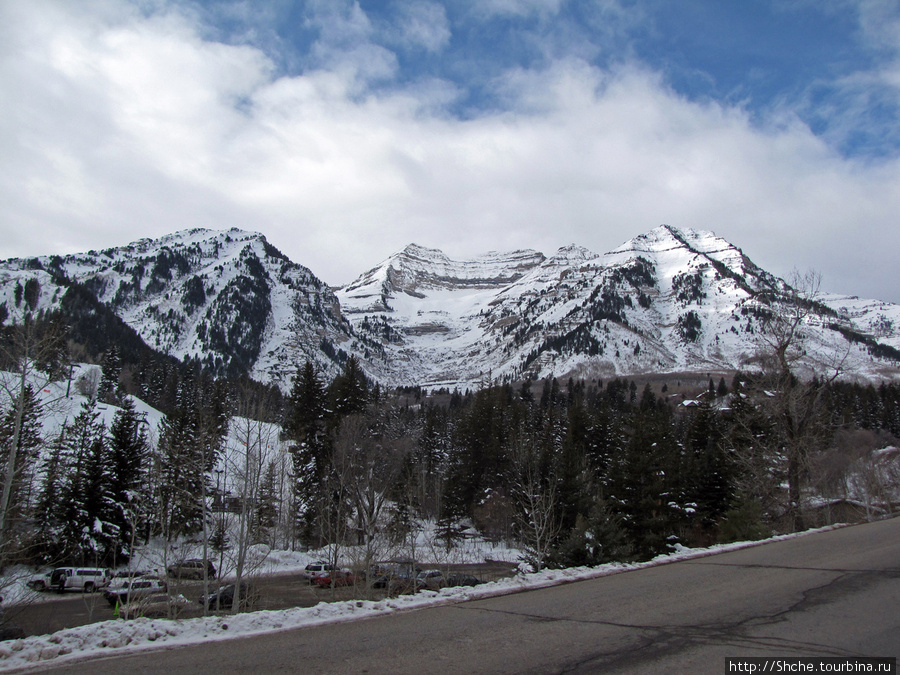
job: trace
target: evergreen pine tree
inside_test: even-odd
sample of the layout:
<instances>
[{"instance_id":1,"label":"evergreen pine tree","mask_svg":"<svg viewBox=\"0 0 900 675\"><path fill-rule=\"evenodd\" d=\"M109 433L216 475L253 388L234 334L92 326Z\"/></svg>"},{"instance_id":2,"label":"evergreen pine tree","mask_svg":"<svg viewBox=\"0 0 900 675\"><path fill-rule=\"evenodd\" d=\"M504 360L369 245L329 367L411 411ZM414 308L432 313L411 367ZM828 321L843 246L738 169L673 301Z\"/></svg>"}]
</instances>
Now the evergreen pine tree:
<instances>
[{"instance_id":1,"label":"evergreen pine tree","mask_svg":"<svg viewBox=\"0 0 900 675\"><path fill-rule=\"evenodd\" d=\"M195 395L194 380L190 372L179 384L176 411L162 421L159 445L159 452L161 465L158 497L162 534L170 541L181 535L195 534L202 529L205 510L202 500L205 492L205 471L207 463L207 449L201 426L200 410Z\"/></svg>"},{"instance_id":2,"label":"evergreen pine tree","mask_svg":"<svg viewBox=\"0 0 900 675\"><path fill-rule=\"evenodd\" d=\"M51 564L59 561L61 550L59 543L61 538L62 520L62 500L66 471L65 456L64 458L66 427L63 426L58 437L51 445L50 450L42 463L41 472L42 477L40 490L34 513L36 528L34 558L43 564Z\"/></svg>"},{"instance_id":3,"label":"evergreen pine tree","mask_svg":"<svg viewBox=\"0 0 900 675\"><path fill-rule=\"evenodd\" d=\"M725 445L734 464L735 502L751 506L739 516L744 520L756 513L769 522L782 515L784 510L783 501L784 494L783 487L787 480L787 465L785 456L779 446L768 441L775 433L775 423L768 414L756 404L751 395L759 387L749 376L735 377L732 386L731 408L725 439Z\"/></svg>"},{"instance_id":4,"label":"evergreen pine tree","mask_svg":"<svg viewBox=\"0 0 900 675\"><path fill-rule=\"evenodd\" d=\"M616 465L610 483L611 501L614 505L639 559L648 559L658 554L667 552L675 534L674 514L671 505L678 486L673 484L680 453L671 432L671 422L667 414L659 410L636 412L633 421L633 428L621 462Z\"/></svg>"},{"instance_id":5,"label":"evergreen pine tree","mask_svg":"<svg viewBox=\"0 0 900 675\"><path fill-rule=\"evenodd\" d=\"M278 502L276 474L276 465L274 461L270 461L267 465L260 485L258 502L253 521L251 525L252 529L251 537L254 543L269 543L272 531L276 526L278 518Z\"/></svg>"},{"instance_id":6,"label":"evergreen pine tree","mask_svg":"<svg viewBox=\"0 0 900 675\"><path fill-rule=\"evenodd\" d=\"M227 382L223 380L217 380L210 385L208 381L203 394L202 404L199 409L200 417L199 421L203 469L209 475L219 461L222 452L222 448L231 421L230 404ZM279 404L271 407L281 409ZM278 415L274 414L272 419L278 419Z\"/></svg>"},{"instance_id":7,"label":"evergreen pine tree","mask_svg":"<svg viewBox=\"0 0 900 675\"><path fill-rule=\"evenodd\" d=\"M591 409L589 425L586 431L585 448L586 462L589 469L594 475L596 488L602 497L607 494L611 475L624 455L625 435L622 426L622 416L615 414L606 398L598 396L594 405Z\"/></svg>"},{"instance_id":8,"label":"evergreen pine tree","mask_svg":"<svg viewBox=\"0 0 900 675\"><path fill-rule=\"evenodd\" d=\"M305 544L315 543L316 523L320 508L322 483L328 466L328 445L325 433L325 390L313 365L308 360L295 378L288 406L288 412L283 425L283 438L289 442L288 448L291 458L294 480L295 527L298 535Z\"/></svg>"},{"instance_id":9,"label":"evergreen pine tree","mask_svg":"<svg viewBox=\"0 0 900 675\"><path fill-rule=\"evenodd\" d=\"M363 413L369 400L369 387L367 379L360 366L358 359L354 356L350 356L345 363L341 374L336 377L331 386L331 392L332 410L335 416L334 427L338 425L341 417L352 414Z\"/></svg>"},{"instance_id":10,"label":"evergreen pine tree","mask_svg":"<svg viewBox=\"0 0 900 675\"><path fill-rule=\"evenodd\" d=\"M90 556L95 550L91 537L95 524L92 518L98 511L94 503L89 503L93 497L90 493L92 481L97 480L98 462L105 446L105 429L94 399L83 402L82 409L74 419L65 436L61 452L60 464L64 466L65 477L61 492L61 500L59 552L61 556L77 561L91 562Z\"/></svg>"},{"instance_id":11,"label":"evergreen pine tree","mask_svg":"<svg viewBox=\"0 0 900 675\"><path fill-rule=\"evenodd\" d=\"M693 518L704 531L711 533L722 516L731 506L734 498L734 469L725 451L722 428L716 413L706 402L702 404L691 413L685 436L685 466L683 472L683 504L696 510Z\"/></svg>"},{"instance_id":12,"label":"evergreen pine tree","mask_svg":"<svg viewBox=\"0 0 900 675\"><path fill-rule=\"evenodd\" d=\"M86 562L103 562L109 565L116 564L120 535L119 528L115 523L119 512L113 493L112 464L105 429L101 427L102 431L93 441L84 459L83 468L83 504L80 516L81 534L81 558Z\"/></svg>"},{"instance_id":13,"label":"evergreen pine tree","mask_svg":"<svg viewBox=\"0 0 900 675\"><path fill-rule=\"evenodd\" d=\"M724 377L721 377L717 388L716 393L717 397L723 398L728 395L729 391Z\"/></svg>"},{"instance_id":14,"label":"evergreen pine tree","mask_svg":"<svg viewBox=\"0 0 900 675\"><path fill-rule=\"evenodd\" d=\"M409 470L418 493L418 505L424 517L435 517L439 514L446 476L447 462L451 446L450 442L449 421L446 408L426 403L421 410L421 432L411 460L412 464Z\"/></svg>"},{"instance_id":15,"label":"evergreen pine tree","mask_svg":"<svg viewBox=\"0 0 900 675\"><path fill-rule=\"evenodd\" d=\"M112 522L119 532L119 556L124 563L131 557L131 546L138 531L144 531L148 517L149 497L146 493L147 462L149 449L147 439L144 416L137 413L132 399L126 396L121 410L117 412L109 431L109 453L112 470L111 481L112 498L115 506Z\"/></svg>"},{"instance_id":16,"label":"evergreen pine tree","mask_svg":"<svg viewBox=\"0 0 900 675\"><path fill-rule=\"evenodd\" d=\"M392 503L392 515L389 527L393 541L401 542L409 534L416 513L421 512L423 492L421 488L421 477L413 452L404 456L396 477L392 482L390 488L390 499Z\"/></svg>"},{"instance_id":17,"label":"evergreen pine tree","mask_svg":"<svg viewBox=\"0 0 900 675\"><path fill-rule=\"evenodd\" d=\"M97 398L102 402L117 406L121 397L120 377L121 369L121 361L117 346L114 344L108 348L104 354L101 366L101 378L97 392Z\"/></svg>"},{"instance_id":18,"label":"evergreen pine tree","mask_svg":"<svg viewBox=\"0 0 900 675\"><path fill-rule=\"evenodd\" d=\"M590 476L588 469L588 451L590 419L584 404L584 399L581 388L573 387L570 381L566 418L560 421L565 423L561 432L563 436L556 465L556 474L558 478L558 493L560 524L562 532L566 532L575 527L577 517L587 515L591 500L591 495L586 483Z\"/></svg>"},{"instance_id":19,"label":"evergreen pine tree","mask_svg":"<svg viewBox=\"0 0 900 675\"><path fill-rule=\"evenodd\" d=\"M518 425L510 420L513 408L505 391L498 386L478 391L472 398L471 404L460 410L458 420L454 428L453 449L449 465L445 508L452 506L455 516L471 516L476 500L488 490L501 487L509 468L509 453L507 448L510 431Z\"/></svg>"},{"instance_id":20,"label":"evergreen pine tree","mask_svg":"<svg viewBox=\"0 0 900 675\"><path fill-rule=\"evenodd\" d=\"M620 519L603 499L595 501L587 515L579 515L575 524L551 556L550 564L555 567L594 566L610 562L626 561L631 557L632 549Z\"/></svg>"},{"instance_id":21,"label":"evergreen pine tree","mask_svg":"<svg viewBox=\"0 0 900 675\"><path fill-rule=\"evenodd\" d=\"M227 523L224 518L220 517L216 519L213 530L210 537L209 544L212 550L219 555L219 568L221 571L222 565L222 560L224 556L224 552L231 548L231 542L228 533L228 528Z\"/></svg>"}]
</instances>

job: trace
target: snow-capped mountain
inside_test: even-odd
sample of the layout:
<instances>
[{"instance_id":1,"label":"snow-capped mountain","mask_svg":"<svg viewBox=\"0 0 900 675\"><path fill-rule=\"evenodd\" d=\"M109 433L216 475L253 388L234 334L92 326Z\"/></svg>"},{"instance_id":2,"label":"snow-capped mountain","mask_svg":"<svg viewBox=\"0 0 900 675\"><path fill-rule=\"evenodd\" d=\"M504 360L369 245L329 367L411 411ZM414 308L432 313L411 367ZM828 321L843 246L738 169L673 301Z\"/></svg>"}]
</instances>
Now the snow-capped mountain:
<instances>
[{"instance_id":1,"label":"snow-capped mountain","mask_svg":"<svg viewBox=\"0 0 900 675\"><path fill-rule=\"evenodd\" d=\"M154 349L181 359L195 358L217 374L249 374L256 379L288 386L297 364L309 359L331 375L340 369L335 355L353 330L342 316L335 294L306 268L290 261L258 234L238 230L220 231L196 229L176 233L155 240L143 239L123 247L72 255L7 261L0 266L0 301L14 317L24 311L30 299L29 289L39 288L35 310L55 307L66 290L60 287L60 277L79 282L129 325Z\"/></svg>"},{"instance_id":2,"label":"snow-capped mountain","mask_svg":"<svg viewBox=\"0 0 900 675\"><path fill-rule=\"evenodd\" d=\"M389 311L388 299L398 292L417 298L425 298L428 294L442 291L487 290L502 288L514 282L545 260L544 254L531 250L515 251L507 254L489 253L472 261L453 261L440 251L412 244L376 268L360 276L356 281L342 289L343 306L345 310L357 313L372 311Z\"/></svg>"},{"instance_id":3,"label":"snow-capped mountain","mask_svg":"<svg viewBox=\"0 0 900 675\"><path fill-rule=\"evenodd\" d=\"M547 375L595 377L680 372L710 373L751 366L758 349L759 317L781 306L777 300L786 283L756 266L738 248L711 233L663 225L603 255L572 245L549 257L531 250L487 254L470 261L454 261L438 250L410 245L345 287L332 291L306 268L287 259L259 234L240 231L191 230L99 252L0 262L0 320L17 321L27 309L38 311L59 307L69 279L78 282L157 350L181 359L195 358L218 374L243 374L287 388L295 369L308 358L330 377L348 354L356 355L365 371L385 385L461 386ZM843 371L875 381L900 375L900 306L832 294L820 297L805 325L807 358L824 368L843 359Z\"/></svg>"},{"instance_id":4,"label":"snow-capped mountain","mask_svg":"<svg viewBox=\"0 0 900 675\"><path fill-rule=\"evenodd\" d=\"M769 308L762 297L785 290L784 282L754 265L739 249L709 232L682 230L663 225L601 256L577 246L565 247L549 258L532 251L488 255L473 261L452 262L442 252L411 246L337 292L343 310L359 333L383 341L389 370L376 373L387 380L436 386L553 375L601 377L647 373L727 371L750 365L758 349L757 330L760 314ZM845 358L844 369L871 379L892 378L898 373L900 306L836 296L825 297L807 324L809 358L824 368Z\"/></svg>"}]
</instances>

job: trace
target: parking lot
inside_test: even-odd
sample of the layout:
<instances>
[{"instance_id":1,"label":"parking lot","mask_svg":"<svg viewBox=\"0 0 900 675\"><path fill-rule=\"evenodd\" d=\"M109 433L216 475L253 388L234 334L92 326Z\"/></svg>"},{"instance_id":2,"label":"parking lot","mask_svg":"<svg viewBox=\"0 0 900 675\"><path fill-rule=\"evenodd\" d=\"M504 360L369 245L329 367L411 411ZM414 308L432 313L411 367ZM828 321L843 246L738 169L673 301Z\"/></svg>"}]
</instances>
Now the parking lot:
<instances>
[{"instance_id":1,"label":"parking lot","mask_svg":"<svg viewBox=\"0 0 900 675\"><path fill-rule=\"evenodd\" d=\"M26 635L46 634L64 629L117 618L115 613L100 593L83 593L69 592L62 595L52 591L41 594L39 601L6 607L6 620L22 627ZM313 606L321 602L327 602L366 598L366 588L353 586L330 588L322 588L309 583L298 571L254 577L250 580L259 591L259 599L253 609L268 610ZM462 572L473 575L483 581L491 581L511 575L516 567L511 563L493 562L474 565L456 565L440 568L448 572ZM202 607L197 601L204 592L203 581L177 581L169 578L169 593L180 593L192 602L180 616L184 619L202 615ZM376 600L384 598L388 592L383 589L369 589L369 599ZM216 582L210 582L210 590L216 587ZM430 567L423 564L422 569Z\"/></svg>"}]
</instances>

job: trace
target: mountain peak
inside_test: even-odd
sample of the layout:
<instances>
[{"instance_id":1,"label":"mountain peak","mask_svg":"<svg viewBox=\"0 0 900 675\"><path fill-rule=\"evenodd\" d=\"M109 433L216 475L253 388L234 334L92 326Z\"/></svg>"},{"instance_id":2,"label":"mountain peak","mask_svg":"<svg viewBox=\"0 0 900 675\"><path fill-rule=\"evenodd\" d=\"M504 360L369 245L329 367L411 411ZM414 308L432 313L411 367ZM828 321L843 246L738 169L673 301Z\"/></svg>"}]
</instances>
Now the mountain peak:
<instances>
[{"instance_id":1,"label":"mountain peak","mask_svg":"<svg viewBox=\"0 0 900 675\"><path fill-rule=\"evenodd\" d=\"M637 253L657 253L679 248L685 248L695 252L709 247L708 243L714 240L720 242L726 246L731 246L719 238L713 233L708 231L677 228L669 225L663 224L646 233L633 238L629 240L610 252L611 254L632 252Z\"/></svg>"},{"instance_id":2,"label":"mountain peak","mask_svg":"<svg viewBox=\"0 0 900 675\"><path fill-rule=\"evenodd\" d=\"M444 252L439 249L426 247L415 243L410 243L400 252L391 256L391 259L396 258L411 258L416 260L431 261L449 261L448 257Z\"/></svg>"},{"instance_id":3,"label":"mountain peak","mask_svg":"<svg viewBox=\"0 0 900 675\"><path fill-rule=\"evenodd\" d=\"M325 370L336 371L337 363L320 346L325 343L341 343L350 338L335 296L309 269L294 263L266 241L264 235L235 228L225 231L197 228L178 231L156 239L144 238L120 247L37 260L38 264L78 283L139 334L146 344L158 351L180 359L195 358L216 374L248 374L264 381L286 382L298 351L302 351Z\"/></svg>"},{"instance_id":4,"label":"mountain peak","mask_svg":"<svg viewBox=\"0 0 900 675\"><path fill-rule=\"evenodd\" d=\"M570 263L585 262L589 260L593 260L599 258L598 254L586 248L573 243L569 245L559 248L555 254L549 260L557 264L564 263Z\"/></svg>"},{"instance_id":5,"label":"mountain peak","mask_svg":"<svg viewBox=\"0 0 900 675\"><path fill-rule=\"evenodd\" d=\"M453 260L440 250L409 243L402 251L393 255L346 286L339 293L342 302L351 312L371 308L387 309L386 301L400 293L418 297L430 291L472 289L500 288L515 281L544 261L546 257L539 252L531 250L520 250L502 253L490 252L469 260Z\"/></svg>"},{"instance_id":6,"label":"mountain peak","mask_svg":"<svg viewBox=\"0 0 900 675\"><path fill-rule=\"evenodd\" d=\"M550 259L532 249L489 253L457 261L440 250L412 243L335 293L305 268L288 260L255 231L191 229L102 251L0 263L0 311L16 322L26 310L44 311L58 307L63 294L55 279L72 279L138 333L152 347L177 358L195 358L218 374L241 374L285 385L297 364L308 358L325 372L334 373L346 355L356 355L369 375L385 384L452 386L482 383L486 373L509 380L565 374L602 378L653 372L704 372L742 368L754 350L758 313L782 287L780 281L751 262L740 250L711 232L662 225L601 256L575 244L562 247ZM811 353L822 359L849 340L853 352L847 357L861 376L897 378L900 359L900 307L836 297L810 327Z\"/></svg>"}]
</instances>

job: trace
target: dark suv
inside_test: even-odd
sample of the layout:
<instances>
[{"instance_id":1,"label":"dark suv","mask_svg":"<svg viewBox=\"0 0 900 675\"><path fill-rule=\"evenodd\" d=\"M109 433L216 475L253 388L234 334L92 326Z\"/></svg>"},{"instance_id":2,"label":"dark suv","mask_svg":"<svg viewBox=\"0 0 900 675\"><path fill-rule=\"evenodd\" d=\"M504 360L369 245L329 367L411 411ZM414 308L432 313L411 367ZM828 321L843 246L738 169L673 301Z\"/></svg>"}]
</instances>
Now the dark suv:
<instances>
[{"instance_id":1,"label":"dark suv","mask_svg":"<svg viewBox=\"0 0 900 675\"><path fill-rule=\"evenodd\" d=\"M204 579L204 569L206 569L206 577L209 579L215 578L216 571L214 566L209 560L195 559L191 559L173 564L167 568L167 574L172 577L183 579Z\"/></svg>"},{"instance_id":2,"label":"dark suv","mask_svg":"<svg viewBox=\"0 0 900 675\"><path fill-rule=\"evenodd\" d=\"M198 602L203 605L212 610L221 609L230 609L233 607L236 585L232 583L221 587L208 595L201 596ZM241 582L239 596L240 609L247 609L255 604L259 600L260 594L258 590L245 582Z\"/></svg>"}]
</instances>

